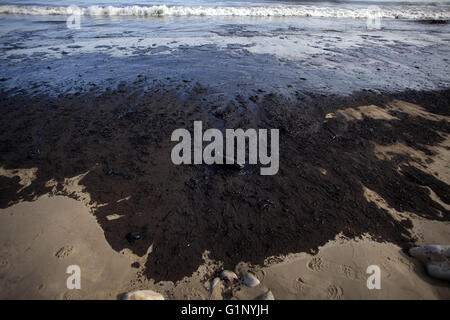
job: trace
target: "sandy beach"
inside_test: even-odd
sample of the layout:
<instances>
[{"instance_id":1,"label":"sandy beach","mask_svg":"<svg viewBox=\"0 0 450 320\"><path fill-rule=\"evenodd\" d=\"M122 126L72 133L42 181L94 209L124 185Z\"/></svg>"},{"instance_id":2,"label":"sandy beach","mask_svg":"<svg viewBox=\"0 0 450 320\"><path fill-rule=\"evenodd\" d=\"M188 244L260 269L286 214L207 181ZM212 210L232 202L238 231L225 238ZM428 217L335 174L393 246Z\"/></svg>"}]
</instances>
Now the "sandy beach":
<instances>
[{"instance_id":1,"label":"sandy beach","mask_svg":"<svg viewBox=\"0 0 450 320\"><path fill-rule=\"evenodd\" d=\"M311 107L293 110L282 97L261 94L258 117L246 118L287 127L282 135L288 157L281 157L280 175L266 177L255 174L255 168L250 167L238 172L201 166L174 166L167 159L170 153L170 142L162 138L181 123L158 120L162 113L171 114L184 112L194 119L203 119L214 127L219 118L196 108L198 97L176 103L177 95L170 91L157 97L138 98L120 93L95 97L71 97L50 109L48 100L19 101L15 98L4 98L2 105L11 108L2 122L3 132L16 132L2 141L2 155L2 210L1 221L2 264L1 276L2 298L63 299L116 299L133 289L151 289L162 294L168 299L255 299L269 289L277 299L449 299L450 290L446 282L429 277L421 263L405 252L410 246L447 243L450 235L448 216L449 174L448 91L432 93L405 93L397 95L364 92L348 97L316 97ZM224 269L234 270L238 275L251 271L262 283L255 288L248 288L240 282L222 282L219 293L211 290L211 280ZM66 290L66 267L73 264L79 265L82 271L82 290ZM374 264L380 266L382 273L382 290L368 290L366 268ZM29 141L12 129L25 121L28 125L26 134L33 132L43 141L53 141L29 150ZM29 120L14 115L29 107L30 103L40 116L29 113ZM152 101L158 101L158 116L144 122L146 112L153 113ZM127 241L127 233L139 230L142 238L133 242ZM125 96L133 111L124 114L120 107L126 103L118 97ZM242 121L234 109L227 116L227 122ZM294 131L293 122L303 124L303 131ZM64 138L55 135L64 123ZM264 109L268 102L278 108ZM190 123L188 116L177 121ZM152 181L146 186L139 181ZM329 157L320 157L326 151ZM254 229L251 234L243 230ZM194 196L200 193L208 197Z\"/></svg>"},{"instance_id":2,"label":"sandy beach","mask_svg":"<svg viewBox=\"0 0 450 320\"><path fill-rule=\"evenodd\" d=\"M9 224L9 230L2 232L1 242L5 244L1 253L1 273L2 299L119 299L126 292L138 289L150 289L160 293L167 299L223 299L222 290L211 291L210 275L221 269L221 263L209 260L205 254L205 262L191 275L178 282L164 281L156 283L142 275L142 271L132 267L133 263L144 263L147 256L139 257L125 249L117 253L106 243L101 229L87 207L75 200L60 196L42 196L32 203L25 202L2 210L2 225ZM237 266L237 270L252 270L261 281L261 285L256 288L249 288L241 284L235 284L227 288L228 295L240 300L256 299L270 289L277 299L450 299L450 289L445 281L436 280L427 275L422 264L402 252L401 248L390 243L379 243L364 237L358 240L340 239L330 241L313 256L305 253L280 257L262 268L243 263ZM441 243L449 238L449 224L416 219L413 228L420 240L417 244ZM366 286L366 266L379 262L382 272L382 290L368 290ZM65 281L67 265L80 264L82 271L82 290L67 290ZM23 220L30 221L31 228L23 229Z\"/></svg>"}]
</instances>

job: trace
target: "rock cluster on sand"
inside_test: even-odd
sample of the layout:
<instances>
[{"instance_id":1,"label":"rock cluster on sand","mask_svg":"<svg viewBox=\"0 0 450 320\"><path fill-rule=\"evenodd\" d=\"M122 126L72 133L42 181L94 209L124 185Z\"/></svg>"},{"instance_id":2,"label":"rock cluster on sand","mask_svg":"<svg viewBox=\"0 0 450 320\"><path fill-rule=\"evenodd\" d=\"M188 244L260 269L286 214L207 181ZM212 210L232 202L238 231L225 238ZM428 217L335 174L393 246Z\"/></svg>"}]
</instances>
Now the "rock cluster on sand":
<instances>
[{"instance_id":1,"label":"rock cluster on sand","mask_svg":"<svg viewBox=\"0 0 450 320\"><path fill-rule=\"evenodd\" d=\"M409 254L425 264L428 274L433 277L438 279L445 280L450 280L450 245L428 245L426 246L414 247L409 250Z\"/></svg>"},{"instance_id":2,"label":"rock cluster on sand","mask_svg":"<svg viewBox=\"0 0 450 320\"><path fill-rule=\"evenodd\" d=\"M238 279L237 275L233 271L225 270L220 274L220 278L222 279L231 281L235 279Z\"/></svg>"},{"instance_id":3,"label":"rock cluster on sand","mask_svg":"<svg viewBox=\"0 0 450 320\"><path fill-rule=\"evenodd\" d=\"M219 277L212 279L210 284L211 296L209 296L213 299L220 299L224 297L223 294L226 296L233 292L233 288L237 286L243 285L251 288L259 286L261 283L259 279L253 274L247 271L246 267L245 270L236 271L239 273L239 277L235 272L228 270L224 270L221 272ZM271 291L266 288L261 288L267 291L256 298L258 300L275 300L275 299ZM229 295L228 298L232 298ZM225 289L225 292L222 290Z\"/></svg>"},{"instance_id":4,"label":"rock cluster on sand","mask_svg":"<svg viewBox=\"0 0 450 320\"><path fill-rule=\"evenodd\" d=\"M132 291L124 295L123 300L164 300L164 297L160 294L151 290L135 290L137 291Z\"/></svg>"}]
</instances>

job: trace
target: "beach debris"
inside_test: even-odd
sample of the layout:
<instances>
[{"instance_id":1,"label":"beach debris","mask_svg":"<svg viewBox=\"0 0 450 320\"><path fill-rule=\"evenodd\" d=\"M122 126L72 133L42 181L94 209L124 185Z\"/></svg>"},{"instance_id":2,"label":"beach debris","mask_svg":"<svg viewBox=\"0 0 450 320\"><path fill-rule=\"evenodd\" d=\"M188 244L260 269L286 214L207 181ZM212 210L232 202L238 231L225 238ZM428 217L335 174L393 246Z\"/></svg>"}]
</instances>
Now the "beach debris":
<instances>
[{"instance_id":1,"label":"beach debris","mask_svg":"<svg viewBox=\"0 0 450 320\"><path fill-rule=\"evenodd\" d=\"M127 239L129 243L134 243L135 240L137 240L141 239L141 236L139 232L131 232L126 235L126 239Z\"/></svg>"},{"instance_id":2,"label":"beach debris","mask_svg":"<svg viewBox=\"0 0 450 320\"><path fill-rule=\"evenodd\" d=\"M409 250L410 255L417 259L425 264L428 274L433 277L438 279L445 280L450 280L450 245L425 245L427 246L414 247Z\"/></svg>"},{"instance_id":3,"label":"beach debris","mask_svg":"<svg viewBox=\"0 0 450 320\"><path fill-rule=\"evenodd\" d=\"M422 246L411 248L409 251L410 255L423 262L428 262L432 261L437 262L442 262L447 261L450 257L450 245L425 245L427 246Z\"/></svg>"},{"instance_id":4,"label":"beach debris","mask_svg":"<svg viewBox=\"0 0 450 320\"><path fill-rule=\"evenodd\" d=\"M256 298L258 300L275 300L275 298L272 292L270 291L272 290L268 290L268 291L261 295Z\"/></svg>"},{"instance_id":5,"label":"beach debris","mask_svg":"<svg viewBox=\"0 0 450 320\"><path fill-rule=\"evenodd\" d=\"M244 277L243 281L244 285L248 286L249 287L254 287L259 285L260 283L260 282L253 274L247 273Z\"/></svg>"},{"instance_id":6,"label":"beach debris","mask_svg":"<svg viewBox=\"0 0 450 320\"><path fill-rule=\"evenodd\" d=\"M233 271L225 270L220 274L220 278L222 279L231 281L235 279L238 279L237 275Z\"/></svg>"},{"instance_id":7,"label":"beach debris","mask_svg":"<svg viewBox=\"0 0 450 320\"><path fill-rule=\"evenodd\" d=\"M137 291L132 291L127 293L123 296L123 300L164 300L164 297L159 293L155 292L151 290L135 290Z\"/></svg>"}]
</instances>

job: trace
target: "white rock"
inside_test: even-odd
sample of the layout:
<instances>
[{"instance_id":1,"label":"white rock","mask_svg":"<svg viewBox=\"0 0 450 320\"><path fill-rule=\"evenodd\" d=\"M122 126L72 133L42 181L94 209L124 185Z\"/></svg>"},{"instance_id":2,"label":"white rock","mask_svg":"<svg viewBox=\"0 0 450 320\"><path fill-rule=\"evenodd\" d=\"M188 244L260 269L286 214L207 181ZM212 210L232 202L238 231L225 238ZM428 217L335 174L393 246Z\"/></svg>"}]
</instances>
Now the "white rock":
<instances>
[{"instance_id":1,"label":"white rock","mask_svg":"<svg viewBox=\"0 0 450 320\"><path fill-rule=\"evenodd\" d=\"M450 264L447 262L430 262L426 264L426 268L429 275L435 278L443 280L447 280L450 281Z\"/></svg>"},{"instance_id":2,"label":"white rock","mask_svg":"<svg viewBox=\"0 0 450 320\"><path fill-rule=\"evenodd\" d=\"M164 300L164 297L160 294L151 290L137 290L127 293L123 298L123 300Z\"/></svg>"},{"instance_id":3,"label":"white rock","mask_svg":"<svg viewBox=\"0 0 450 320\"><path fill-rule=\"evenodd\" d=\"M222 279L226 279L232 281L234 279L238 279L237 275L232 271L226 270L225 270L220 274L220 278Z\"/></svg>"},{"instance_id":4,"label":"white rock","mask_svg":"<svg viewBox=\"0 0 450 320\"><path fill-rule=\"evenodd\" d=\"M210 299L213 300L221 300L223 299L222 294L222 287L220 278L216 277L211 282L211 292Z\"/></svg>"},{"instance_id":5,"label":"white rock","mask_svg":"<svg viewBox=\"0 0 450 320\"><path fill-rule=\"evenodd\" d=\"M446 280L450 280L450 246L446 245L426 245L428 246L423 246L412 248L409 251L410 254L421 262L425 263L428 274L433 277L439 279Z\"/></svg>"},{"instance_id":6,"label":"white rock","mask_svg":"<svg viewBox=\"0 0 450 320\"><path fill-rule=\"evenodd\" d=\"M254 287L259 285L260 283L260 281L253 275L249 273L244 276L244 281L243 279L244 285L245 285L249 287Z\"/></svg>"},{"instance_id":7,"label":"white rock","mask_svg":"<svg viewBox=\"0 0 450 320\"><path fill-rule=\"evenodd\" d=\"M256 299L261 300L275 300L275 298L272 292L270 291L272 290L268 290L267 292L261 295Z\"/></svg>"}]
</instances>

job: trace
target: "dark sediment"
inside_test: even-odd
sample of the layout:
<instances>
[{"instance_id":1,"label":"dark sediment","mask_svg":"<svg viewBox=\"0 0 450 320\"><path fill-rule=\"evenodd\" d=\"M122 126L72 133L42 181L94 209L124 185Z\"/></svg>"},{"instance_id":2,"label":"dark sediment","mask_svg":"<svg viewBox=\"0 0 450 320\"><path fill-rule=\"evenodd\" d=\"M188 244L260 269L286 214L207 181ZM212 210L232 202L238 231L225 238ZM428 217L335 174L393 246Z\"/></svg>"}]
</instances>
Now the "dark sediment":
<instances>
[{"instance_id":1,"label":"dark sediment","mask_svg":"<svg viewBox=\"0 0 450 320\"><path fill-rule=\"evenodd\" d=\"M96 203L107 204L93 211L109 243L116 251L127 247L142 257L153 243L153 249L146 263L146 275L157 280L177 280L193 273L202 262L202 253L209 249L211 258L223 261L226 268L232 268L241 260L261 265L268 256L304 251L312 252L340 233L348 237L358 237L367 232L378 241L391 241L406 249L414 242L409 231L411 224L410 220L397 221L386 211L365 200L363 186L377 192L392 207L400 211L408 211L429 219L449 220L448 211L430 198L429 187L446 203L450 203L450 187L434 177L407 164L408 156L396 156L391 160L380 160L374 153L374 144L387 145L399 142L432 155L431 147L443 141L442 133L450 134L448 121L435 121L395 111L396 120L379 120L364 117L361 121L347 121L338 117L325 120L325 114L349 107L372 104L381 106L395 98L418 104L430 112L449 116L450 90L437 92L406 92L393 95L359 92L347 97L299 94L295 102L273 94L261 93L258 98L238 96L229 104L223 105L204 89L198 88L182 96L172 92L138 94L124 89L119 92L66 96L55 99L21 96L0 98L0 163L5 169L38 167L36 181L20 192L19 179L0 177L0 208L21 200L31 200L52 190L44 185L52 178L61 183L65 179L90 171L80 182ZM191 132L194 120L203 120L203 128L280 128L280 170L276 176L260 176L257 168L246 167L243 171L223 170L204 165L174 166L170 160L172 130L187 127ZM123 218L108 221L107 215L120 214ZM130 241L129 233L137 233L139 237ZM129 200L117 201L130 196Z\"/></svg>"},{"instance_id":2,"label":"dark sediment","mask_svg":"<svg viewBox=\"0 0 450 320\"><path fill-rule=\"evenodd\" d=\"M430 19L426 20L418 20L419 23L428 24L448 24L449 22L449 20L437 19Z\"/></svg>"}]
</instances>

